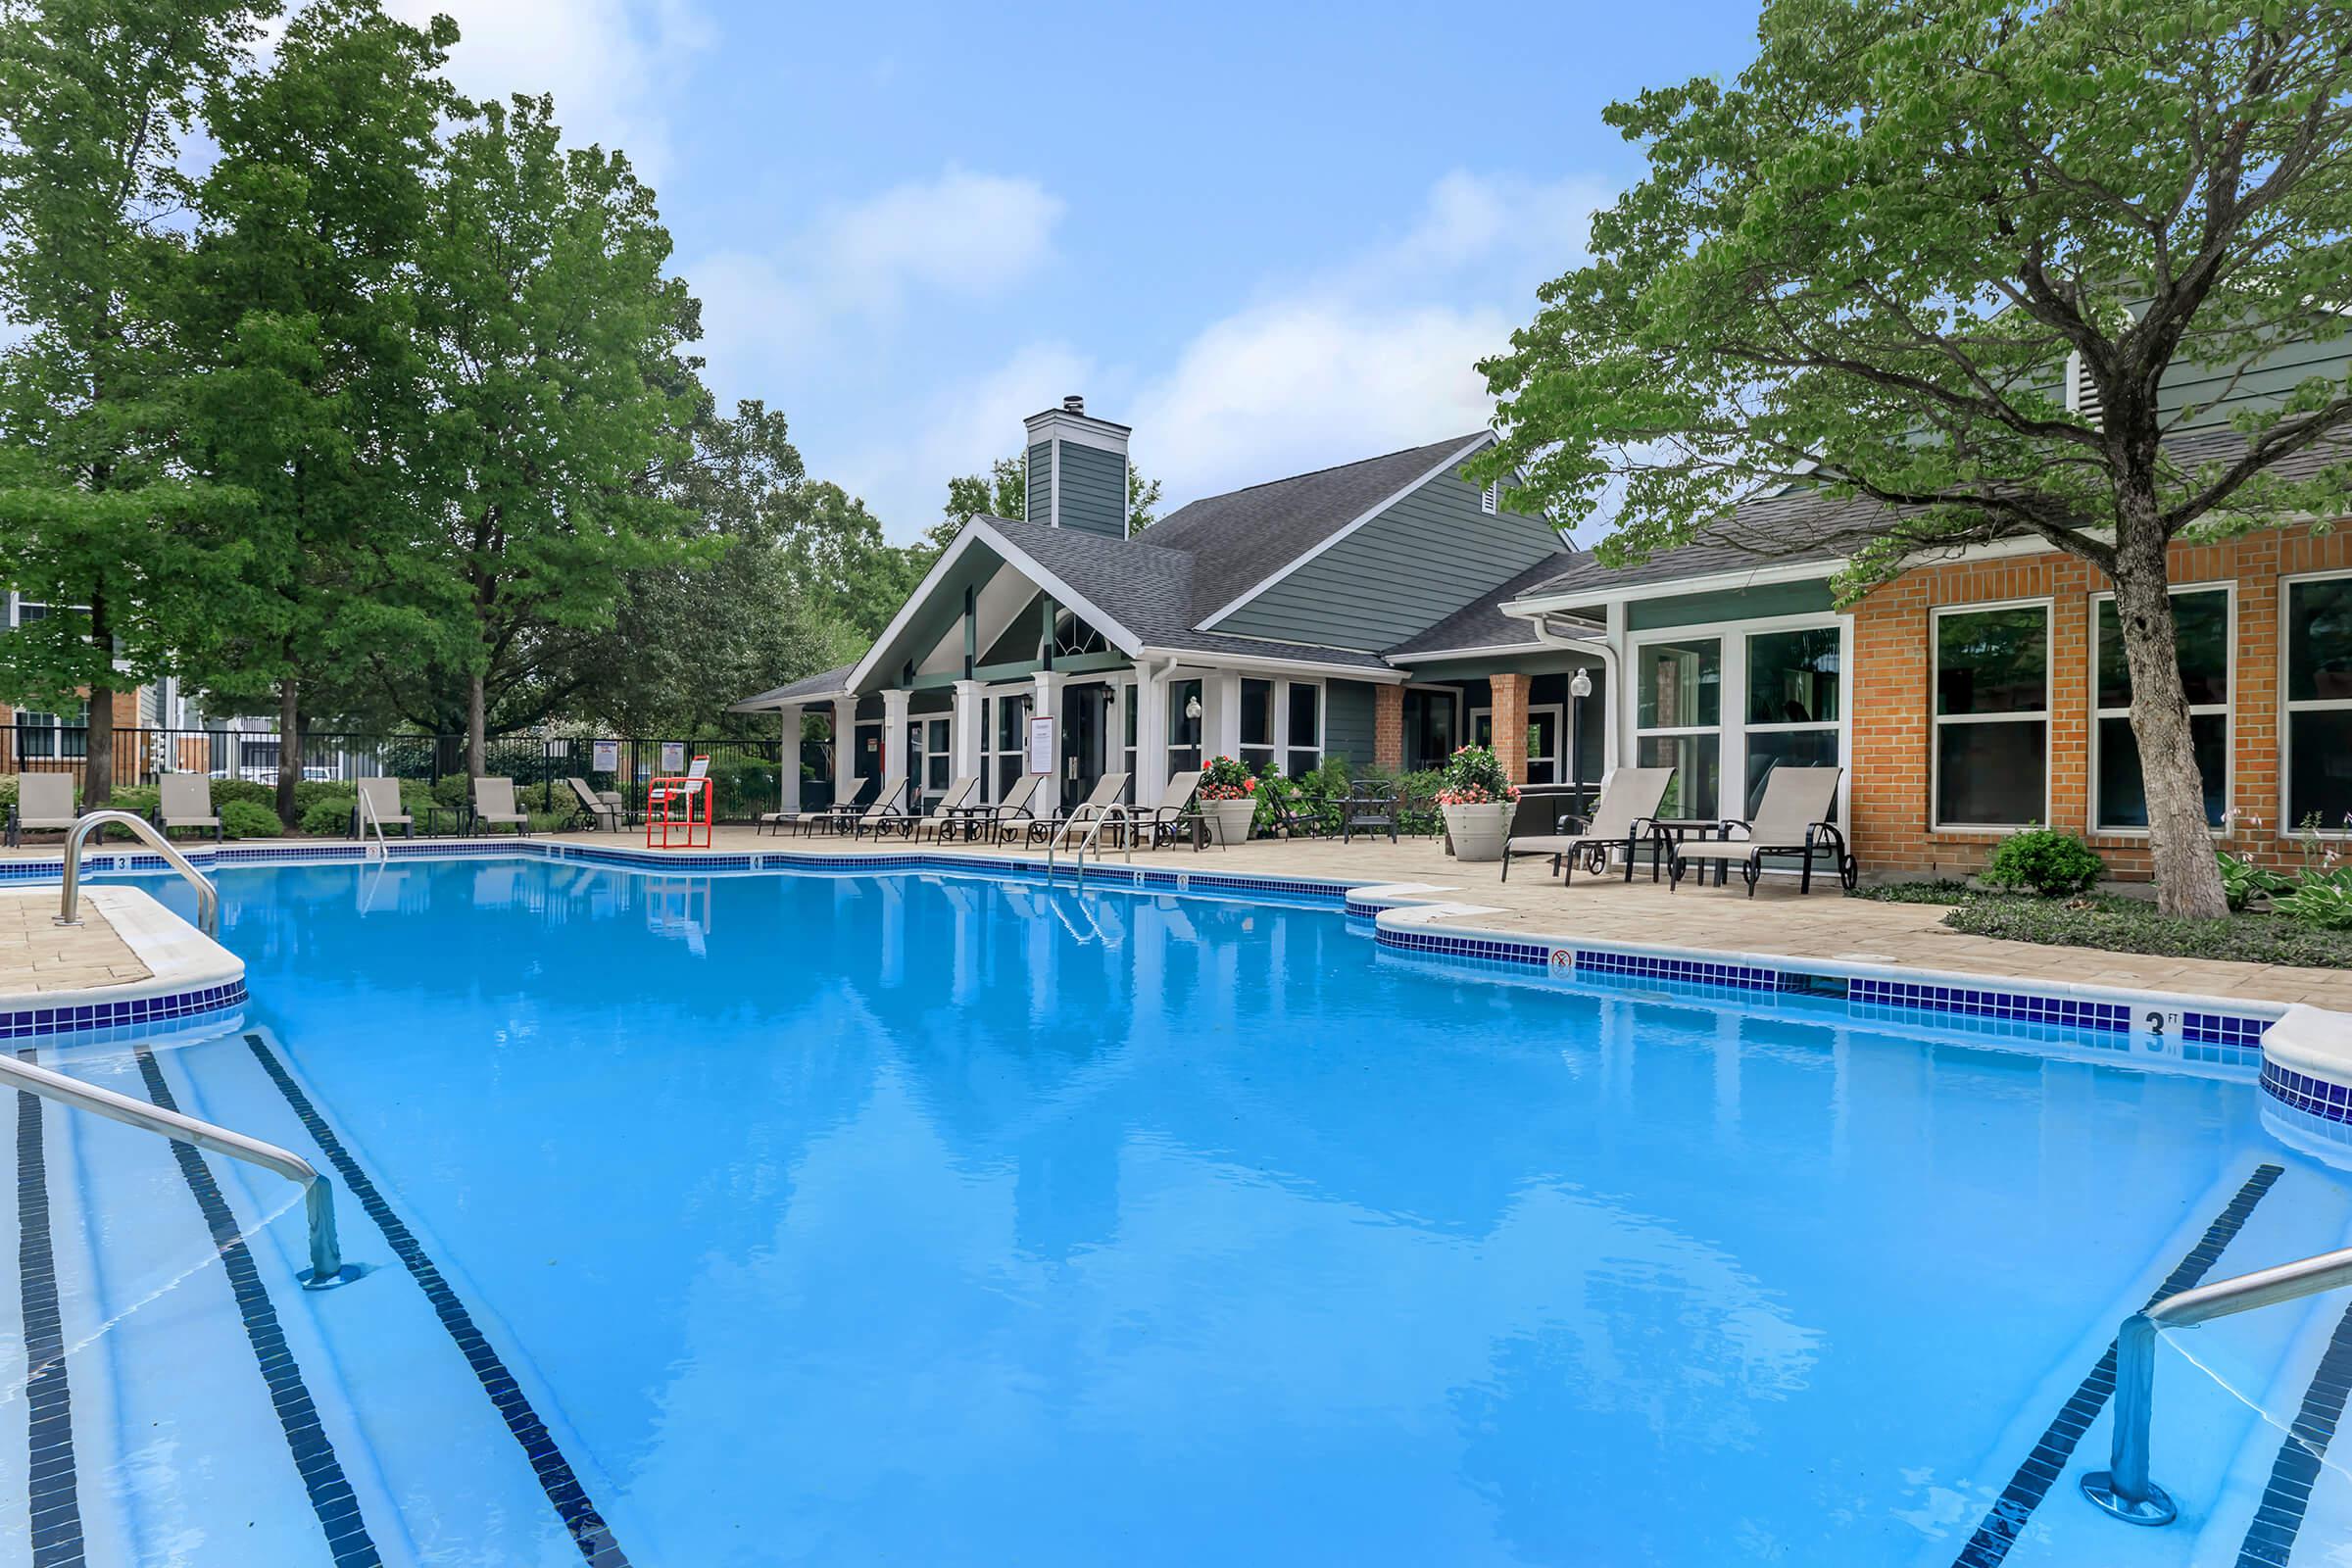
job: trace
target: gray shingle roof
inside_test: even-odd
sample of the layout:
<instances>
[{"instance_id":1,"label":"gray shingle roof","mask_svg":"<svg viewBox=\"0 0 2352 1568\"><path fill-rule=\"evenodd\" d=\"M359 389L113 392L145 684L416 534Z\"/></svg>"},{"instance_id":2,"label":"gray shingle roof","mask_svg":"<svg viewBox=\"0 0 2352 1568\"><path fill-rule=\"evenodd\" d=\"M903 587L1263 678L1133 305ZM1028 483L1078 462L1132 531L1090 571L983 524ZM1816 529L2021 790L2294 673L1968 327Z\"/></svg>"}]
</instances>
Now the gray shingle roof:
<instances>
[{"instance_id":1,"label":"gray shingle roof","mask_svg":"<svg viewBox=\"0 0 2352 1568\"><path fill-rule=\"evenodd\" d=\"M1185 552L1196 557L1192 620L1208 616L1487 432L1473 432L1443 441L1194 501L1158 522L1144 537L1157 547Z\"/></svg>"},{"instance_id":2,"label":"gray shingle roof","mask_svg":"<svg viewBox=\"0 0 2352 1568\"><path fill-rule=\"evenodd\" d=\"M800 698L826 696L840 693L854 665L844 665L762 693L730 706L732 710L748 710L761 709L777 703Z\"/></svg>"}]
</instances>

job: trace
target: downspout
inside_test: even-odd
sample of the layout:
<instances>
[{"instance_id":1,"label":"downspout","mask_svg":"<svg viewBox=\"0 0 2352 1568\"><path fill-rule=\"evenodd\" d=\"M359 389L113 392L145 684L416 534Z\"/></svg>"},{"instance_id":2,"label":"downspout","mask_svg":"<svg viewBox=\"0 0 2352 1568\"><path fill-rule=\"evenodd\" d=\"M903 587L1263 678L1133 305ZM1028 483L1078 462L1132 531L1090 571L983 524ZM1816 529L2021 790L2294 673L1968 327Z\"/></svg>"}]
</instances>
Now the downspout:
<instances>
[{"instance_id":1,"label":"downspout","mask_svg":"<svg viewBox=\"0 0 2352 1568\"><path fill-rule=\"evenodd\" d=\"M1541 644L1546 647L1584 653L1596 653L1602 662L1609 703L1604 714L1603 739L1604 743L1603 777L1620 766L1620 724L1617 704L1622 701L1623 683L1620 678L1619 652L1608 639L1605 629L1599 638L1571 637L1553 630L1546 615L1542 612L1513 616L1528 622Z\"/></svg>"}]
</instances>

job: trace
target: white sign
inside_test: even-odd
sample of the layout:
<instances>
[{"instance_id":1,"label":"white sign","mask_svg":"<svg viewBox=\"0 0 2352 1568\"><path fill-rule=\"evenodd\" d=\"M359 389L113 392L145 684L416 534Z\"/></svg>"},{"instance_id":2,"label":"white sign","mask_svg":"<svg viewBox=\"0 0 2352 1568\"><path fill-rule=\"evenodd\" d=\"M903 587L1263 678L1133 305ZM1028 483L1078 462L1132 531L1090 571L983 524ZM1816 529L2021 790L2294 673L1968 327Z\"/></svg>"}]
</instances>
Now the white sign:
<instances>
[{"instance_id":1,"label":"white sign","mask_svg":"<svg viewBox=\"0 0 2352 1568\"><path fill-rule=\"evenodd\" d=\"M617 740L597 740L593 746L593 760L592 771L603 773L614 772L618 770L619 752Z\"/></svg>"},{"instance_id":2,"label":"white sign","mask_svg":"<svg viewBox=\"0 0 2352 1568\"><path fill-rule=\"evenodd\" d=\"M1055 737L1055 720L1050 716L1036 716L1029 720L1027 772L1044 773L1053 771Z\"/></svg>"},{"instance_id":3,"label":"white sign","mask_svg":"<svg viewBox=\"0 0 2352 1568\"><path fill-rule=\"evenodd\" d=\"M676 775L685 764L685 746L683 742L664 742L662 746L662 758L661 766L665 774Z\"/></svg>"}]
</instances>

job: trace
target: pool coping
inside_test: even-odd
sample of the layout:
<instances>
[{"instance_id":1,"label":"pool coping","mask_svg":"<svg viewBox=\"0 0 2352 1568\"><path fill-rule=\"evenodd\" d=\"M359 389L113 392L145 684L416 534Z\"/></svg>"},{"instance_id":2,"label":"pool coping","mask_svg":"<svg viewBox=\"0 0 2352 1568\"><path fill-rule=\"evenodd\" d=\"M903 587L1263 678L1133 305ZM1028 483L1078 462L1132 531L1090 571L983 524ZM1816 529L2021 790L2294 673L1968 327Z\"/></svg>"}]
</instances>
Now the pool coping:
<instances>
[{"instance_id":1,"label":"pool coping","mask_svg":"<svg viewBox=\"0 0 2352 1568\"><path fill-rule=\"evenodd\" d=\"M1448 885L1277 876L1240 871L1190 871L1104 861L1088 866L1087 877L1102 887L1181 894L1277 895L1334 901L1388 952L1572 977L1629 979L1745 992L1841 995L1858 1005L1959 1018L2056 1025L2160 1039L2193 1064L2259 1069L2265 1033L2293 1010L2315 1015L2310 1027L2341 1037L2347 1120L2352 1120L2352 1015L2292 1004L1880 963L1500 930L1475 923L1494 906L1455 900ZM906 849L841 854L784 850L662 852L575 841L510 839L472 841L393 841L381 851L355 845L205 848L188 856L199 868L496 858L543 859L662 872L931 873L1047 879L1053 868L1032 858ZM169 869L159 856L129 849L87 853L84 864L91 872L139 873ZM0 876L23 882L62 876L62 859L0 862Z\"/></svg>"},{"instance_id":2,"label":"pool coping","mask_svg":"<svg viewBox=\"0 0 2352 1568\"><path fill-rule=\"evenodd\" d=\"M34 992L0 992L0 1041L71 1036L80 1044L104 1033L133 1032L143 1038L162 1024L179 1025L201 1015L208 1024L219 1024L246 1003L244 962L139 888L84 884L79 896L91 909L102 915L150 973L145 978L93 987Z\"/></svg>"}]
</instances>

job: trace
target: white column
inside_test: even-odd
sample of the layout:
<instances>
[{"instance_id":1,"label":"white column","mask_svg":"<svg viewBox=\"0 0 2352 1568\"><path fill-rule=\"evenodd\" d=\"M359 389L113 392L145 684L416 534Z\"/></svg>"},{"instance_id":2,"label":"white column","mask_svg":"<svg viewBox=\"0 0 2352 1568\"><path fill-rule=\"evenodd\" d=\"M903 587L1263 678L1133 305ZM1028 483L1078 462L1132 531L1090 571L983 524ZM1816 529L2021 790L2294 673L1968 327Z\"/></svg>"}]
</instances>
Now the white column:
<instances>
[{"instance_id":1,"label":"white column","mask_svg":"<svg viewBox=\"0 0 2352 1568\"><path fill-rule=\"evenodd\" d=\"M920 780L912 777L912 760L908 743L907 723L911 692L904 689L886 689L882 694L884 709L881 772L886 782L893 770L906 773L909 796L920 799Z\"/></svg>"},{"instance_id":2,"label":"white column","mask_svg":"<svg viewBox=\"0 0 2352 1568\"><path fill-rule=\"evenodd\" d=\"M976 680L965 679L956 682L952 719L953 774L957 777L979 777L983 772L984 734L982 685Z\"/></svg>"},{"instance_id":3,"label":"white column","mask_svg":"<svg viewBox=\"0 0 2352 1568\"><path fill-rule=\"evenodd\" d=\"M1233 670L1218 670L1203 678L1203 761L1219 755L1238 759L1241 747L1241 672Z\"/></svg>"},{"instance_id":4,"label":"white column","mask_svg":"<svg viewBox=\"0 0 2352 1568\"><path fill-rule=\"evenodd\" d=\"M1041 816L1059 810L1064 781L1063 762L1061 695L1066 676L1058 671L1040 670L1033 674L1034 686L1032 718L1049 717L1054 720L1053 745L1048 760L1049 783L1042 792L1044 803L1036 812Z\"/></svg>"},{"instance_id":5,"label":"white column","mask_svg":"<svg viewBox=\"0 0 2352 1568\"><path fill-rule=\"evenodd\" d=\"M1138 731L1136 800L1141 807L1160 806L1168 775L1169 681L1165 670L1154 672L1146 667L1133 690L1137 708Z\"/></svg>"},{"instance_id":6,"label":"white column","mask_svg":"<svg viewBox=\"0 0 2352 1568\"><path fill-rule=\"evenodd\" d=\"M848 806L855 798L858 788L856 765L856 697L843 697L832 703L835 768L835 786L834 803L837 808Z\"/></svg>"},{"instance_id":7,"label":"white column","mask_svg":"<svg viewBox=\"0 0 2352 1568\"><path fill-rule=\"evenodd\" d=\"M793 813L800 810L802 792L801 765L801 743L804 710L797 705L780 709L780 787L779 811Z\"/></svg>"}]
</instances>

